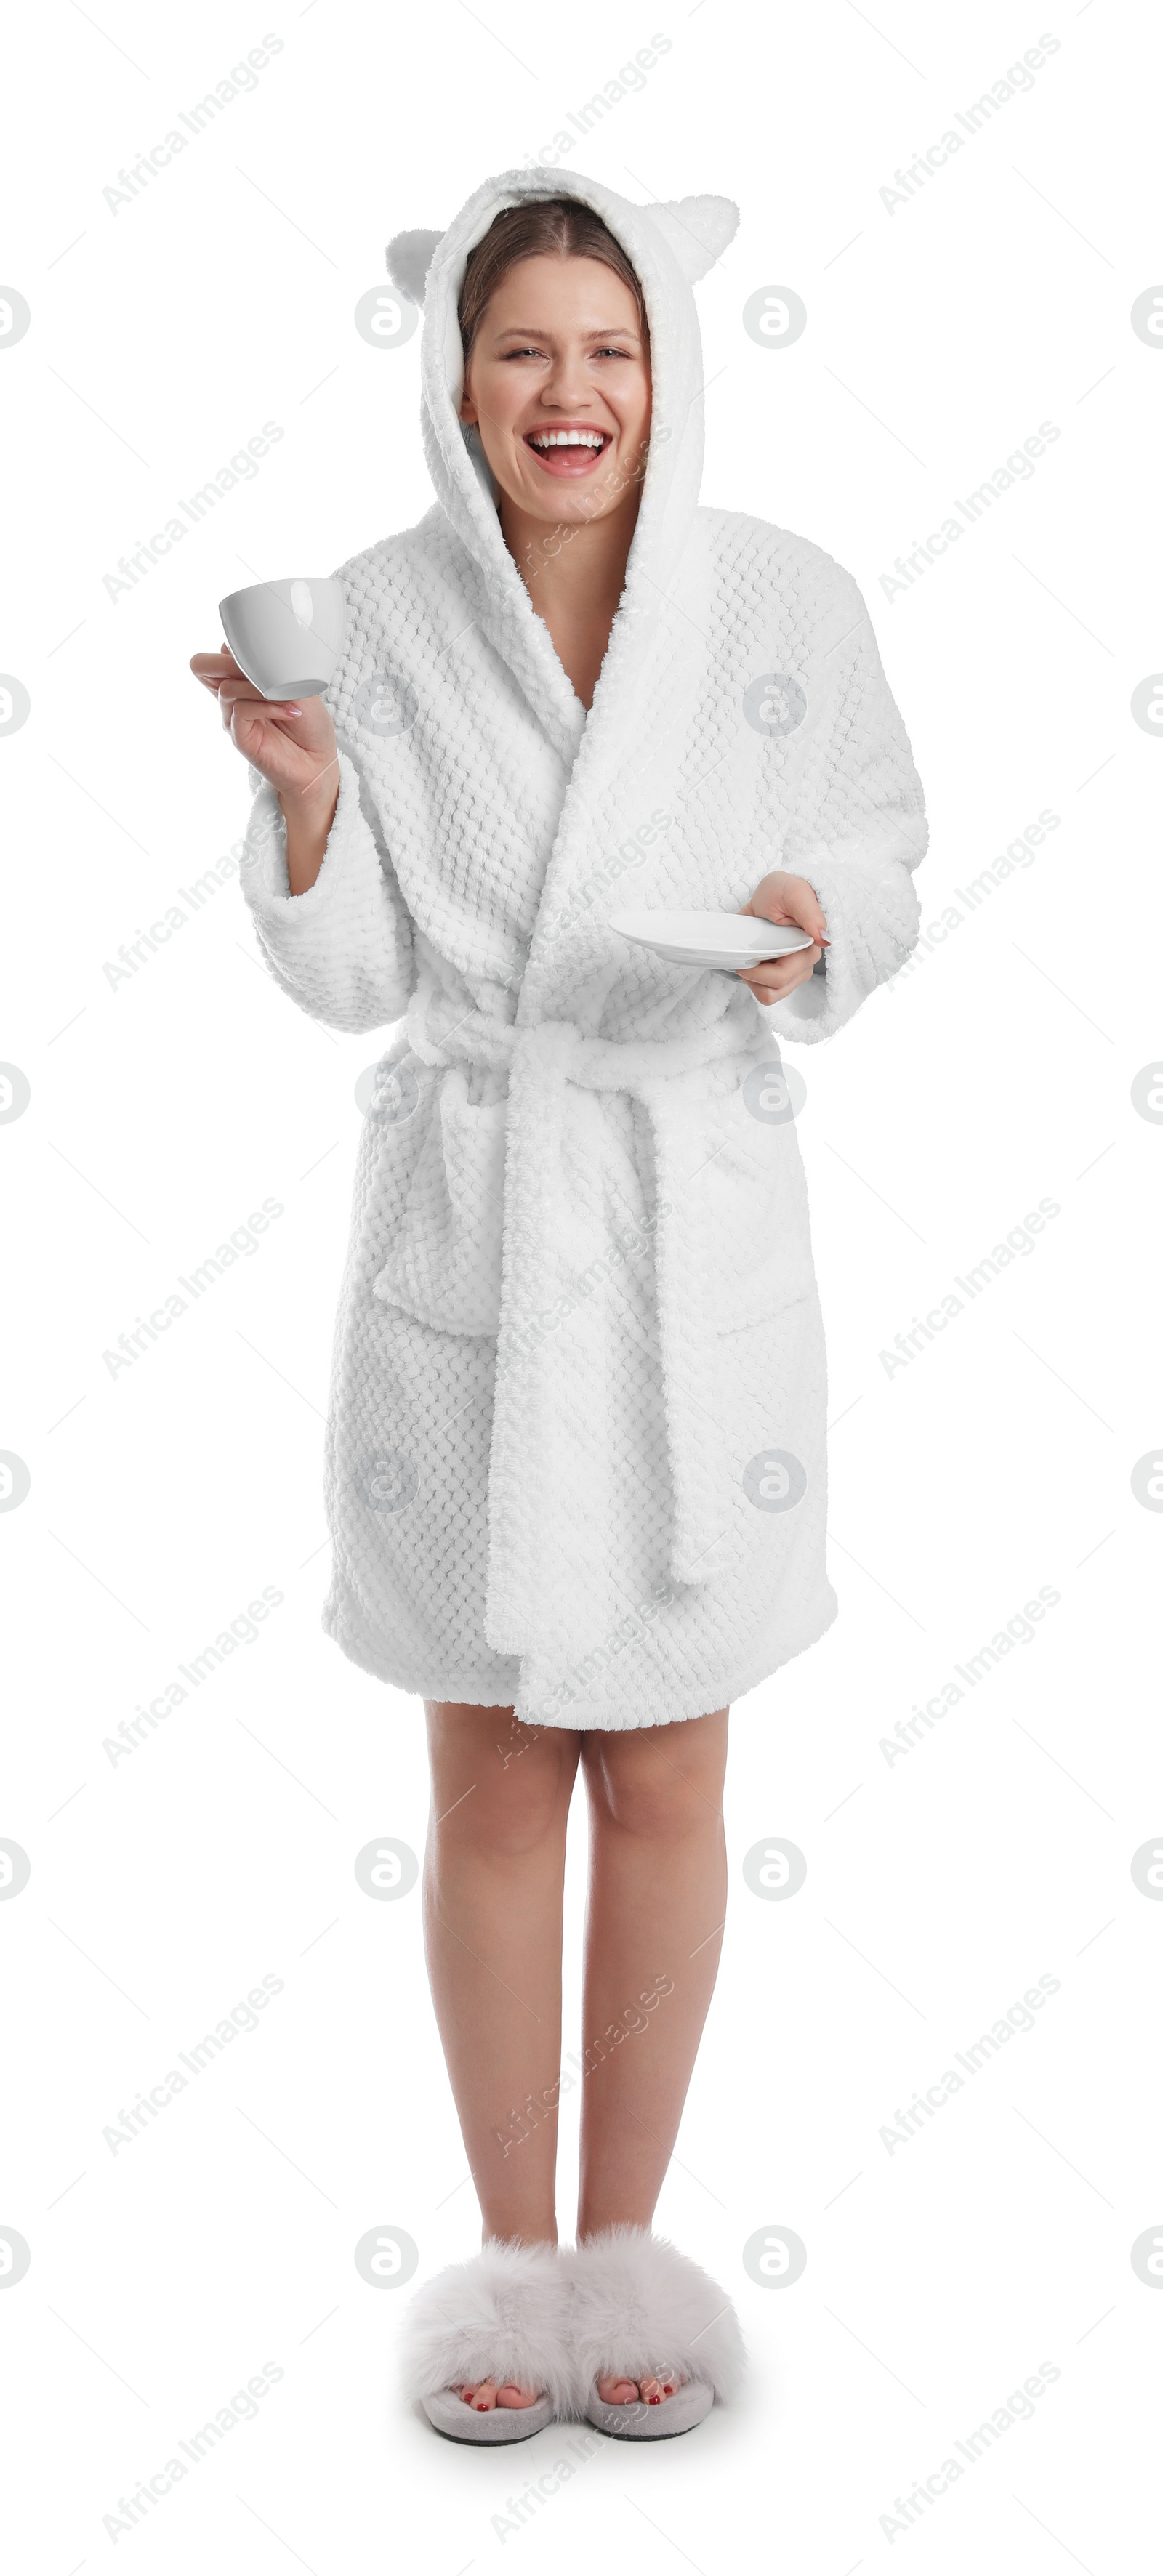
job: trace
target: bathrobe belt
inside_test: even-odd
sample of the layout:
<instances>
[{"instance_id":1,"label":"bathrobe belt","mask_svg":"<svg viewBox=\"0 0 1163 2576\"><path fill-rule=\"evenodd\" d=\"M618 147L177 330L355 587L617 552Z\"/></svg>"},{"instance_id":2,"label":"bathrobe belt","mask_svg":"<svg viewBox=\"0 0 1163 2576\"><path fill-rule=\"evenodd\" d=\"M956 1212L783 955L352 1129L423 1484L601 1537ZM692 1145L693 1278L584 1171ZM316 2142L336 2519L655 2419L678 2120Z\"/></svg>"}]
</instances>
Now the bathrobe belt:
<instances>
[{"instance_id":1,"label":"bathrobe belt","mask_svg":"<svg viewBox=\"0 0 1163 2576\"><path fill-rule=\"evenodd\" d=\"M438 1038L431 1033L432 999L410 1010L400 1043L427 1065L485 1065L508 1073L501 1290L489 1473L489 1561L485 1629L495 1652L524 1655L543 1648L581 1660L607 1642L636 1605L611 1556L611 1537L595 1467L594 1410L602 1402L604 1354L600 1296L584 1288L563 1320L560 1248L571 1224L561 1152L566 1085L632 1094L646 1112L653 1140L656 1199L646 1218L653 1247L660 1363L671 1493L669 1572L671 1583L700 1584L724 1570L731 1513L730 1483L718 1393L718 1335L712 1301L710 1219L697 1176L706 1159L705 1122L692 1117L692 1094L680 1078L730 1054L750 1063L772 1051L762 1026L748 1040L733 1014L686 1038L662 1042L588 1038L568 1019L514 1027L471 1006Z\"/></svg>"}]
</instances>

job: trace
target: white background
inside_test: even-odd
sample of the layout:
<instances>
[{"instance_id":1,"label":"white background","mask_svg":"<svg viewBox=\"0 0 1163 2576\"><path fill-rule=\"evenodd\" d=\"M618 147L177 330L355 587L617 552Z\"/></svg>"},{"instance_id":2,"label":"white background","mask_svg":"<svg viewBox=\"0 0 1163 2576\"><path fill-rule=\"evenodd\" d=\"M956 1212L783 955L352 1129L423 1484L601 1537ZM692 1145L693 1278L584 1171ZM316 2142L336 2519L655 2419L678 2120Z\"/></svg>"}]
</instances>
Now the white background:
<instances>
[{"instance_id":1,"label":"white background","mask_svg":"<svg viewBox=\"0 0 1163 2576\"><path fill-rule=\"evenodd\" d=\"M27 1074L30 1106L4 1127L10 1282L1 1445L28 1463L30 1492L2 1521L14 1665L1 1831L29 1854L29 1885L0 1908L12 2083L0 2221L30 2245L28 2274L0 2298L13 2566L57 2576L118 2556L145 2572L487 2568L498 2560L721 2572L756 2563L845 2576L896 2551L913 2569L1133 2576L1153 2563L1161 2299L1129 2254L1163 2219L1154 2072L1163 1912L1131 1880L1131 1857L1163 1828L1147 1624L1163 1521L1132 1494L1131 1471L1161 1437L1152 1209L1161 1139L1130 1085L1161 1054L1154 809L1163 744L1131 716L1131 692L1163 664L1154 521L1163 348L1132 331L1131 303L1163 275L1154 203L1159 68L1146 11L912 7L599 12L437 1L413 18L319 0L303 13L47 5L10 34L6 272L33 321L0 355L8 412L9 575L0 656L32 707L0 744L10 814L3 1058ZM372 2289L352 2261L367 2230L405 2229L424 2277L477 2244L477 2216L426 1992L418 1896L376 1904L355 1883L355 1853L386 1833L421 1851L428 1803L420 1705L349 1666L323 1634L322 1415L359 1120L353 1086L388 1038L346 1039L297 1015L263 970L230 873L168 944L115 984L105 966L240 837L250 792L187 656L218 645L217 598L251 578L327 570L430 504L418 433L418 345L372 347L352 323L397 228L444 225L485 175L532 157L657 29L672 49L575 149L573 165L639 200L719 189L741 204L739 236L698 293L708 375L705 498L804 531L856 574L925 780L933 841L919 881L925 922L963 918L829 1047L797 1053L809 1092L800 1120L830 1351L834 1630L739 1707L728 1778L731 1903L718 1992L657 2223L730 2289L754 2356L748 2395L681 2444L603 2445L556 2479L560 2430L498 2457L442 2445L393 2392L393 2348L409 2293ZM102 2132L266 1974L284 1981L257 2026L116 2153ZM269 1195L284 1206L257 1249L115 1377L102 1355ZM271 28L284 49L212 126L114 213L102 193ZM250 2420L120 2535L102 2521L269 2360L284 2372ZM182 543L114 600L103 578L271 419L284 436ZM1060 49L959 153L891 212L878 192L1047 31ZM104 1744L267 1585L285 1596L260 1631L121 1760ZM1027 2030L892 2152L880 2132L1043 1975L1059 1984ZM1047 420L1061 433L948 553L890 599L880 578ZM890 1376L880 1355L1045 1198L1060 1212L945 1330ZM880 2520L1045 2360L1060 2376L907 2530ZM907 1754L881 1745L1044 1586L1060 1599ZM749 1892L743 1856L775 1834L806 1854L803 1891L770 1904ZM741 309L766 284L794 286L809 324L792 348L748 338ZM749 2278L743 2245L784 2227L804 2239L806 2270L785 2290ZM1048 807L1058 828L970 911L962 889ZM584 1823L571 1845L566 2047L574 2047ZM570 2234L577 2085L563 2105L562 2233Z\"/></svg>"}]
</instances>

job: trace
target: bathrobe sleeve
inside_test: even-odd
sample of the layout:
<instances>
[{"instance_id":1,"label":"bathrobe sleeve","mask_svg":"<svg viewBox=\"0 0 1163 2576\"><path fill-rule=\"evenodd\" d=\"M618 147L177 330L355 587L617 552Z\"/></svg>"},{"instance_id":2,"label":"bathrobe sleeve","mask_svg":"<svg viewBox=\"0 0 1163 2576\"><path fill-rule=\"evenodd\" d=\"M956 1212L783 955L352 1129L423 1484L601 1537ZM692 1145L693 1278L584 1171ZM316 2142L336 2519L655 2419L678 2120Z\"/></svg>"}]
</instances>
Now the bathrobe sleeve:
<instances>
[{"instance_id":1,"label":"bathrobe sleeve","mask_svg":"<svg viewBox=\"0 0 1163 2576\"><path fill-rule=\"evenodd\" d=\"M896 972L917 945L920 912L912 877L929 841L922 791L905 728L888 685L863 597L851 577L832 566L835 579L814 648L815 671L808 701L812 740L803 798L785 832L777 865L808 879L828 921L824 969L761 1014L781 1038L810 1042L830 1037L851 1018L867 995Z\"/></svg>"},{"instance_id":2,"label":"bathrobe sleeve","mask_svg":"<svg viewBox=\"0 0 1163 2576\"><path fill-rule=\"evenodd\" d=\"M413 925L368 798L350 755L339 747L340 793L319 874L313 886L295 897L289 891L285 822L276 792L252 766L247 773L256 791L240 866L240 881L267 965L282 988L309 1015L352 1034L401 1019L416 982Z\"/></svg>"}]
</instances>

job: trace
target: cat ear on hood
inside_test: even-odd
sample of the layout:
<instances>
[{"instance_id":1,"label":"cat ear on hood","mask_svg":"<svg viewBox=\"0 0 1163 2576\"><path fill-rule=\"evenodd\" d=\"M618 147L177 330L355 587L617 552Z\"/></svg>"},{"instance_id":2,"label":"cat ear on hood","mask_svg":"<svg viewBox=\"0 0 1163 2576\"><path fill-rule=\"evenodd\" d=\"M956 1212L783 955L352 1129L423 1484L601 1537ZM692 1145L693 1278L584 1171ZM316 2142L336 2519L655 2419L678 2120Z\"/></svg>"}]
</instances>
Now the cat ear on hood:
<instances>
[{"instance_id":1,"label":"cat ear on hood","mask_svg":"<svg viewBox=\"0 0 1163 2576\"><path fill-rule=\"evenodd\" d=\"M427 273L434 253L443 235L427 228L400 231L387 245L385 256L387 270L391 283L417 307L423 308Z\"/></svg>"},{"instance_id":2,"label":"cat ear on hood","mask_svg":"<svg viewBox=\"0 0 1163 2576\"><path fill-rule=\"evenodd\" d=\"M664 236L687 281L693 285L702 280L735 236L740 220L739 208L729 199L716 195L699 195L675 201L653 201L643 210Z\"/></svg>"}]
</instances>

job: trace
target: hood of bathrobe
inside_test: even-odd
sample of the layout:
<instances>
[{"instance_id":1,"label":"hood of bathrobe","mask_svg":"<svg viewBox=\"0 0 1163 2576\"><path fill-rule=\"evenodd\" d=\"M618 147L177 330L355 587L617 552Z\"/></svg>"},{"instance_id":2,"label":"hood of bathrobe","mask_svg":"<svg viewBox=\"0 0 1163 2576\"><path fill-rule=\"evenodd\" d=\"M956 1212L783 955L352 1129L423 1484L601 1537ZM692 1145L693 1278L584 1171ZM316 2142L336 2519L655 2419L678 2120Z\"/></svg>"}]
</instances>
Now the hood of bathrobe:
<instances>
[{"instance_id":1,"label":"hood of bathrobe","mask_svg":"<svg viewBox=\"0 0 1163 2576\"><path fill-rule=\"evenodd\" d=\"M571 170L525 168L488 179L475 191L442 235L426 232L400 233L388 247L387 264L394 283L424 308L421 354L423 446L437 497L457 533L493 586L520 579L500 532L496 486L476 431L458 418L464 370L457 306L468 257L502 209L526 202L564 196L578 200L597 214L624 249L642 285L650 333L652 424L643 491L627 568L626 605L650 582L665 587L686 540L698 500L703 462L702 351L693 287L727 249L739 224L738 207L722 196L702 196L642 207L602 183Z\"/></svg>"}]
</instances>

